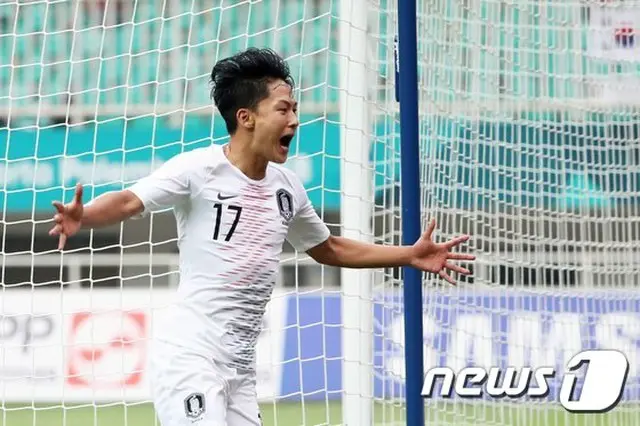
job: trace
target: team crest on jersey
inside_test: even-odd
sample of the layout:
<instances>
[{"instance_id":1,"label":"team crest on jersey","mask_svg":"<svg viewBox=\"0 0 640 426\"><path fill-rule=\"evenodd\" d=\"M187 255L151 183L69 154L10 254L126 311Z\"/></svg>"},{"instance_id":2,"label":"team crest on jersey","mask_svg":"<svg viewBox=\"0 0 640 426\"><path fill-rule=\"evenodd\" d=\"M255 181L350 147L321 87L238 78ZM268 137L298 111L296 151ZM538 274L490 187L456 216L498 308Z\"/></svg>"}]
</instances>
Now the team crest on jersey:
<instances>
[{"instance_id":1,"label":"team crest on jersey","mask_svg":"<svg viewBox=\"0 0 640 426\"><path fill-rule=\"evenodd\" d=\"M203 414L205 410L204 399L204 395L201 393L193 393L185 398L184 403L185 412L187 417L192 418L196 418Z\"/></svg>"},{"instance_id":2,"label":"team crest on jersey","mask_svg":"<svg viewBox=\"0 0 640 426\"><path fill-rule=\"evenodd\" d=\"M284 219L288 221L293 218L293 201L292 197L290 193L284 189L279 189L276 193L276 198L279 210L281 215Z\"/></svg>"}]
</instances>

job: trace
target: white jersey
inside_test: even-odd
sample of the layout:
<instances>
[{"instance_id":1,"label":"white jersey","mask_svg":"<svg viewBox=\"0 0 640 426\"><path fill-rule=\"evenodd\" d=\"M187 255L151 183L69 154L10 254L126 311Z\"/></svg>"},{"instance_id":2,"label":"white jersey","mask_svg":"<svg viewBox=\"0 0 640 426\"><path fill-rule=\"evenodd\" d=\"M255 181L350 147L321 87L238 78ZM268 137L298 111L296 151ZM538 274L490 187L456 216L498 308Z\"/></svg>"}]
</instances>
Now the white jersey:
<instances>
[{"instance_id":1,"label":"white jersey","mask_svg":"<svg viewBox=\"0 0 640 426\"><path fill-rule=\"evenodd\" d=\"M212 145L175 156L150 175L129 188L144 204L144 214L173 207L178 229L178 236L180 281L175 302L169 307L166 318L156 330L156 339L185 348L190 351L240 369L255 369L255 349L267 303L270 299L279 265L279 258L285 238L298 250L305 251L325 241L330 235L328 228L317 215L301 183L295 174L282 166L270 164L263 180L252 180L229 162L221 146Z\"/></svg>"}]
</instances>

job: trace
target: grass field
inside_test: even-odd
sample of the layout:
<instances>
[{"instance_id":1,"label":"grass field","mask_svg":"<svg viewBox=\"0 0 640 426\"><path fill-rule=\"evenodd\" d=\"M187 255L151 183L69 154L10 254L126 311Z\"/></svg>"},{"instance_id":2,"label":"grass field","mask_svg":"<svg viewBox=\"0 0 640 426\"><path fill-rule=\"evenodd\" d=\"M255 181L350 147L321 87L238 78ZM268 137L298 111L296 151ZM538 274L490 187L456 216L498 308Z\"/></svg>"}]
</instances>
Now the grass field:
<instances>
[{"instance_id":1,"label":"grass field","mask_svg":"<svg viewBox=\"0 0 640 426\"><path fill-rule=\"evenodd\" d=\"M552 406L529 406L437 403L427 406L425 412L426 424L430 426L476 426L480 425L505 426L635 426L640 425L640 410L637 406L631 407L619 407L609 413L580 415L569 413L560 408ZM150 404L127 405L88 405L72 406L40 405L35 409L21 403L3 406L0 426L157 426L154 411ZM261 407L264 426L333 425L341 425L341 407L339 402L328 403L304 403L290 403L266 404ZM348 425L355 426L393 425L404 426L404 410L398 405L380 404L375 407L374 418L374 425Z\"/></svg>"}]
</instances>

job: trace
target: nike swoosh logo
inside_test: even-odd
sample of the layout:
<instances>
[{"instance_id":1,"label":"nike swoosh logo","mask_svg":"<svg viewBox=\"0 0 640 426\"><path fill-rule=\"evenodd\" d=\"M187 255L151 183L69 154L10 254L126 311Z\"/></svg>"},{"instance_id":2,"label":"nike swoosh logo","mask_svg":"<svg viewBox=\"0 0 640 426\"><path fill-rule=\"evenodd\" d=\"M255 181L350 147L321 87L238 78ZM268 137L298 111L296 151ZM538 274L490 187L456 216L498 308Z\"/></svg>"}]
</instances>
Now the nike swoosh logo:
<instances>
[{"instance_id":1,"label":"nike swoosh logo","mask_svg":"<svg viewBox=\"0 0 640 426\"><path fill-rule=\"evenodd\" d=\"M224 196L220 193L218 193L218 199L220 200L224 200L231 199L237 197L237 195Z\"/></svg>"}]
</instances>

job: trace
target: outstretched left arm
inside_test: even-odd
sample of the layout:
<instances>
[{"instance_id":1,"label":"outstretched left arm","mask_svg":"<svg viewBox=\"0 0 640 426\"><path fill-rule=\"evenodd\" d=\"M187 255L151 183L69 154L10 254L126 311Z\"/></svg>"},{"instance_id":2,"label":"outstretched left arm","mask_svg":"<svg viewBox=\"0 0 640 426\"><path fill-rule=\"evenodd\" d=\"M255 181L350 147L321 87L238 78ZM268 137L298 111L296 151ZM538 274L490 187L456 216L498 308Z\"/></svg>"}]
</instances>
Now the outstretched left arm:
<instances>
[{"instance_id":1,"label":"outstretched left arm","mask_svg":"<svg viewBox=\"0 0 640 426\"><path fill-rule=\"evenodd\" d=\"M469 270L453 263L454 260L463 260L470 261L475 260L475 255L456 253L450 250L468 240L469 236L465 235L457 237L444 243L439 244L432 242L432 235L436 225L435 220L432 220L428 228L417 242L411 246L386 246L361 242L342 237L331 236L324 242L308 250L308 254L319 263L334 266L353 268L373 268L411 266L420 270L437 274L452 284L456 283L447 271L452 271L466 275L470 274Z\"/></svg>"}]
</instances>

